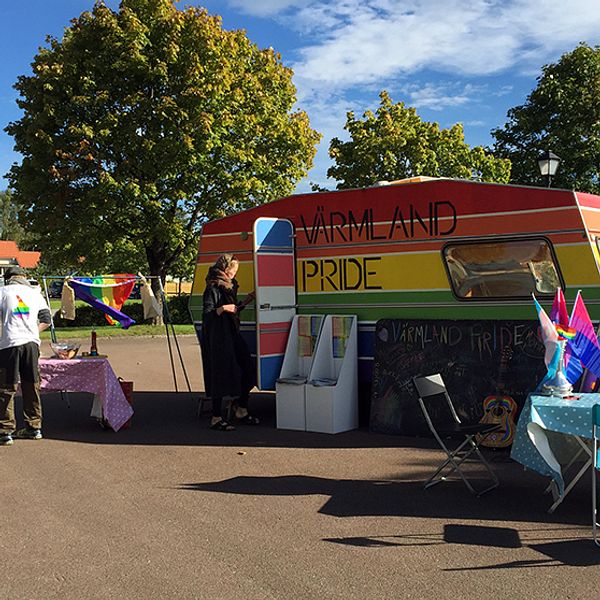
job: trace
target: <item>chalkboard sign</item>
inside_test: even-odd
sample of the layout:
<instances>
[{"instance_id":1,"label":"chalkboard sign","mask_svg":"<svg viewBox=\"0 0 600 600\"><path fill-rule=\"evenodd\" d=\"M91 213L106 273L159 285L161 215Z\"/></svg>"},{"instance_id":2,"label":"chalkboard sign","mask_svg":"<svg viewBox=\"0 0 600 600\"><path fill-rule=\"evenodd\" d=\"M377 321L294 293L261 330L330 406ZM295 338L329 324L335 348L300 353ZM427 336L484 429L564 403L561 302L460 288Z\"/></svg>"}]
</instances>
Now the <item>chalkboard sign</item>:
<instances>
[{"instance_id":1,"label":"chalkboard sign","mask_svg":"<svg viewBox=\"0 0 600 600\"><path fill-rule=\"evenodd\" d=\"M376 328L370 423L371 431L407 435L430 435L421 411L411 377L441 373L461 420L465 422L478 422L483 415L482 403L486 397L500 392L513 398L521 409L529 392L533 390L545 375L544 347L539 337L539 325L537 321L421 320L379 320Z\"/></svg>"}]
</instances>

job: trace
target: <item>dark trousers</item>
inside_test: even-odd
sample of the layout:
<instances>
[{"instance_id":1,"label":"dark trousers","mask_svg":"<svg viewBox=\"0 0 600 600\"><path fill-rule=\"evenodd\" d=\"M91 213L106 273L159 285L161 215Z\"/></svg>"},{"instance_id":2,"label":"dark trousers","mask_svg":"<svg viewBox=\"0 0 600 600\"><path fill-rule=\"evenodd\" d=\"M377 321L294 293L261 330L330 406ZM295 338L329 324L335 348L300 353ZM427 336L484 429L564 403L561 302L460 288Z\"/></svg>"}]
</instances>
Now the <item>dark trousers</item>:
<instances>
[{"instance_id":1,"label":"dark trousers","mask_svg":"<svg viewBox=\"0 0 600 600\"><path fill-rule=\"evenodd\" d=\"M32 429L41 429L42 419L42 408L40 392L40 382L38 362L39 358L39 347L34 341L20 346L0 350L0 435L11 434L16 430L16 422L14 408L14 400L20 379L23 399L23 409L25 425Z\"/></svg>"}]
</instances>

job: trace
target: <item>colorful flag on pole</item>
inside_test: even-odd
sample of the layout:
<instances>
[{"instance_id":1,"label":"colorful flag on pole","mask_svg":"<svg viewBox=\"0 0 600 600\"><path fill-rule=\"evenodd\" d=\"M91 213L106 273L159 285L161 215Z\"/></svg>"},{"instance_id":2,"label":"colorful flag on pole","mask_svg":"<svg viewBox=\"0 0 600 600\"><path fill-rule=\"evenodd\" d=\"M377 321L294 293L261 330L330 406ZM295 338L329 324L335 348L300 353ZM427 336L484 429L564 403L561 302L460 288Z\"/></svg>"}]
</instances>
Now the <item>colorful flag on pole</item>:
<instances>
[{"instance_id":1,"label":"colorful flag on pole","mask_svg":"<svg viewBox=\"0 0 600 600\"><path fill-rule=\"evenodd\" d=\"M557 288L550 314L551 321L556 324L567 328L569 324L569 318L564 294L561 288Z\"/></svg>"},{"instance_id":2,"label":"colorful flag on pole","mask_svg":"<svg viewBox=\"0 0 600 600\"><path fill-rule=\"evenodd\" d=\"M85 277L77 277L69 280L69 285L73 290L77 298L104 312L108 323L115 326L118 322L124 330L136 322L128 316L121 312L121 308L131 293L136 280L135 275L125 274L117 274L119 275L101 276L91 278Z\"/></svg>"},{"instance_id":3,"label":"colorful flag on pole","mask_svg":"<svg viewBox=\"0 0 600 600\"><path fill-rule=\"evenodd\" d=\"M559 363L562 353L559 342L559 337L554 324L532 293L540 324L540 329L542 341L545 347L545 363L548 369L548 373L544 380L554 377L559 368Z\"/></svg>"},{"instance_id":4,"label":"colorful flag on pole","mask_svg":"<svg viewBox=\"0 0 600 600\"><path fill-rule=\"evenodd\" d=\"M582 297L579 290L574 304L569 325L577 332L574 338L569 340L568 344L573 353L589 371L600 378L600 348L595 331Z\"/></svg>"},{"instance_id":5,"label":"colorful flag on pole","mask_svg":"<svg viewBox=\"0 0 600 600\"><path fill-rule=\"evenodd\" d=\"M561 288L557 288L550 315L550 319L554 322L559 336L559 340L566 340L573 339L577 332L569 326L569 318L564 294ZM564 350L563 361L567 380L572 384L576 382L583 373L583 367L579 359L575 357L568 344L567 344Z\"/></svg>"}]
</instances>

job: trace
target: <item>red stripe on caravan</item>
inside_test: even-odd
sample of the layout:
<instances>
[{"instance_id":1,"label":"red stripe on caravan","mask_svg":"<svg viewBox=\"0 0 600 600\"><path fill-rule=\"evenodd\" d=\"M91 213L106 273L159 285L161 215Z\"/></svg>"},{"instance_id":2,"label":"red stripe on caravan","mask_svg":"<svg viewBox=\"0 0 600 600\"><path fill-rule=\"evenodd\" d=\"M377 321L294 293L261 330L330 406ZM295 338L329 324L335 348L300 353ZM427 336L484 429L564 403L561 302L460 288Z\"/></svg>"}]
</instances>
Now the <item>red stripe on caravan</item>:
<instances>
[{"instance_id":1,"label":"red stripe on caravan","mask_svg":"<svg viewBox=\"0 0 600 600\"><path fill-rule=\"evenodd\" d=\"M281 329L288 331L291 326L291 321L284 321L286 322L263 323L259 325L261 331L266 331L273 330L271 331L283 330Z\"/></svg>"},{"instance_id":2,"label":"red stripe on caravan","mask_svg":"<svg viewBox=\"0 0 600 600\"><path fill-rule=\"evenodd\" d=\"M288 331L282 332L266 332L260 334L260 351L261 355L267 355L284 354L286 348L288 336Z\"/></svg>"},{"instance_id":3,"label":"red stripe on caravan","mask_svg":"<svg viewBox=\"0 0 600 600\"><path fill-rule=\"evenodd\" d=\"M257 255L258 286L295 286L294 273L294 259L293 255Z\"/></svg>"}]
</instances>

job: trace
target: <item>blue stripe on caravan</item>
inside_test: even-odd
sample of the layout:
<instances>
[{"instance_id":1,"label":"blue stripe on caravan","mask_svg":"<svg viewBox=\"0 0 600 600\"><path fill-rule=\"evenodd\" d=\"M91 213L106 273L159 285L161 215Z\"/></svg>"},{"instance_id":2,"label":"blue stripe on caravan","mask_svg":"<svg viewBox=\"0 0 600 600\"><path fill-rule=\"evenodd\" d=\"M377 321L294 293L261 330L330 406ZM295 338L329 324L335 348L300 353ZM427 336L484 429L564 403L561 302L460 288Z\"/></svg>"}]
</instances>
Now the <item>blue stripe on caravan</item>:
<instances>
[{"instance_id":1,"label":"blue stripe on caravan","mask_svg":"<svg viewBox=\"0 0 600 600\"><path fill-rule=\"evenodd\" d=\"M260 386L260 390L275 390L275 383L280 374L284 356L282 355L273 355L275 356L264 357L260 359L260 373L261 377Z\"/></svg>"},{"instance_id":2,"label":"blue stripe on caravan","mask_svg":"<svg viewBox=\"0 0 600 600\"><path fill-rule=\"evenodd\" d=\"M293 229L290 222L281 220L273 221L259 219L256 224L256 231L255 243L258 252L289 252L293 247Z\"/></svg>"},{"instance_id":3,"label":"blue stripe on caravan","mask_svg":"<svg viewBox=\"0 0 600 600\"><path fill-rule=\"evenodd\" d=\"M374 357L374 347L375 337L373 329L365 331L359 328L357 336L357 348L359 357Z\"/></svg>"}]
</instances>

